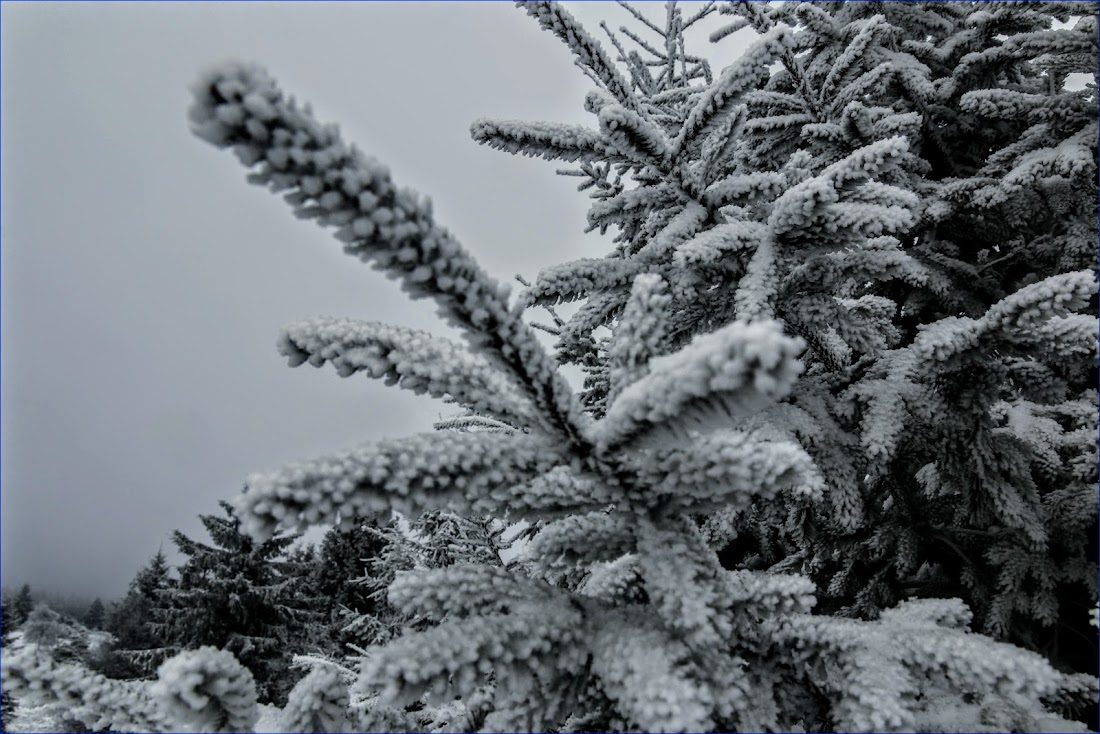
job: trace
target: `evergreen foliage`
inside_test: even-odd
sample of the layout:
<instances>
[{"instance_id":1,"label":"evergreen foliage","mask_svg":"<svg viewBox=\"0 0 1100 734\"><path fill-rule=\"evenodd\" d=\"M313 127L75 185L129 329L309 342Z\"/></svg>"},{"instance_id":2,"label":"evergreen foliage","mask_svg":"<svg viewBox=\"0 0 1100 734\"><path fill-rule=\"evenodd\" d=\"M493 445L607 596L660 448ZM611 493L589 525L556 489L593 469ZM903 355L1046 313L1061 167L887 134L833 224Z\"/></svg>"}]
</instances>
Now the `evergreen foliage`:
<instances>
[{"instance_id":1,"label":"evergreen foliage","mask_svg":"<svg viewBox=\"0 0 1100 734\"><path fill-rule=\"evenodd\" d=\"M484 517L464 518L450 511L433 510L411 521L397 517L380 527L368 522L345 531L336 526L327 535L324 543L336 557L346 557L347 548L369 546L375 553L359 562L362 573L344 580L348 592L367 606L357 611L345 605L338 608L334 627L343 644L327 654L296 654L295 665L310 670L311 683L301 682L306 692L337 674L347 695L347 726L360 730L469 730L483 714L479 701L430 706L417 701L407 705L385 705L375 692L348 688L357 678L356 672L369 655L369 648L391 642L407 631L428 629L431 620L393 605L388 598L388 590L401 573L416 569L438 569L466 563L478 563L504 567L501 553L523 534L507 533L513 536L506 542L502 536L509 530L502 522ZM308 708L311 694L287 703L285 728L317 725L312 716L329 716ZM306 713L294 713L299 705L307 706ZM322 572L329 568L324 560L320 560ZM336 697L323 706L335 706Z\"/></svg>"},{"instance_id":2,"label":"evergreen foliage","mask_svg":"<svg viewBox=\"0 0 1100 734\"><path fill-rule=\"evenodd\" d=\"M72 716L94 730L130 732L166 731L216 732L250 731L256 720L256 692L251 676L230 653L207 647L181 653L160 666L156 682L112 680L87 670L75 663L58 663L43 655L38 647L30 644L4 659L5 681L16 695L31 701L42 700L67 706Z\"/></svg>"},{"instance_id":3,"label":"evergreen foliage","mask_svg":"<svg viewBox=\"0 0 1100 734\"><path fill-rule=\"evenodd\" d=\"M373 620L378 618L384 600L377 599L365 578L367 569L385 545L384 537L373 526L357 525L349 529L334 527L325 534L316 560L313 592L322 605L321 616L327 623L327 640L335 653L346 653L348 642L361 647L375 641L362 633L363 625L354 621L365 619Z\"/></svg>"},{"instance_id":4,"label":"evergreen foliage","mask_svg":"<svg viewBox=\"0 0 1100 734\"><path fill-rule=\"evenodd\" d=\"M300 598L300 576L287 570L284 557L298 536L284 535L258 542L240 532L240 522L231 506L224 502L220 504L227 517L201 514L200 518L211 539L212 545L200 543L175 530L172 540L186 559L178 569L178 582L158 592L153 629L171 646L183 649L209 646L232 653L250 671L258 686L261 699L283 701L290 685L287 680L290 655L288 648L312 618L312 613Z\"/></svg>"},{"instance_id":5,"label":"evergreen foliage","mask_svg":"<svg viewBox=\"0 0 1100 734\"><path fill-rule=\"evenodd\" d=\"M5 597L0 600L0 640L6 645L15 629L13 604L9 598Z\"/></svg>"},{"instance_id":6,"label":"evergreen foliage","mask_svg":"<svg viewBox=\"0 0 1100 734\"><path fill-rule=\"evenodd\" d=\"M16 710L16 703L13 696L5 692L0 692L0 731L6 732L10 730L11 722Z\"/></svg>"},{"instance_id":7,"label":"evergreen foliage","mask_svg":"<svg viewBox=\"0 0 1100 734\"><path fill-rule=\"evenodd\" d=\"M157 627L156 611L162 595L174 586L176 582L170 575L170 568L164 553L159 550L146 566L141 569L132 581L125 597L113 605L106 621L106 629L114 636L113 653L97 671L113 678L140 677L151 674L164 659L179 650L169 644Z\"/></svg>"},{"instance_id":8,"label":"evergreen foliage","mask_svg":"<svg viewBox=\"0 0 1100 734\"><path fill-rule=\"evenodd\" d=\"M1091 436L1096 402L1096 89L1066 90L1067 73L1095 75L1096 4L1021 5L857 3L728 4L721 11L737 19L713 35L716 39L750 25L762 40L706 89L690 81L708 73L675 47L642 50L661 75L633 63L638 104L659 122L635 134L673 140L680 156L644 157L566 171L592 190L591 227L618 229L616 250L603 260L589 258L544 270L523 296L537 306L588 299L559 330L558 358L587 370L585 406L599 416L620 388L623 353L659 355L683 346L683 339L736 319L777 318L808 342L807 371L788 399L753 422L797 440L811 455L828 488L821 501L783 496L745 512L729 507L710 523L712 543L726 548L727 566L772 566L814 577L827 610L870 617L907 596L961 596L976 610L983 631L1052 654L1077 647L1096 588L1096 445ZM472 131L479 142L521 153L523 124L477 122ZM626 331L654 287L662 290L645 323L664 321L661 330ZM1095 671L1095 636L1088 648L1067 656L1080 669ZM603 125L608 110L596 93L587 100ZM712 115L723 122L708 138L699 131ZM615 328L615 339L597 340L599 327ZM671 12L665 39L677 28ZM1048 420L1032 420L1036 405Z\"/></svg>"},{"instance_id":9,"label":"evergreen foliage","mask_svg":"<svg viewBox=\"0 0 1100 734\"><path fill-rule=\"evenodd\" d=\"M295 611L274 563L296 531L329 523L352 529L384 524L394 510L414 519L410 531L392 525L366 570L386 591L398 636L378 632L353 667L326 660L289 694L284 723L299 730L404 729L723 731L924 731L1085 730L1074 718L1096 702L1095 656L1058 656L1066 635L1082 633L1096 604L1096 282L1096 3L725 3L716 41L749 26L759 37L737 61L718 72L685 48L683 30L720 10L710 2L689 18L670 2L663 27L627 7L657 41L607 29L615 59L557 3L529 1L521 8L565 44L596 89L584 100L596 126L479 120L470 129L475 140L496 149L570 163L592 197L589 228L615 232L613 253L548 268L515 299L434 219L430 204L293 100L258 66L227 63L196 84L190 122L198 137L238 155L253 182L283 194L298 216L334 229L345 250L397 280L412 298L430 298L465 344L394 326L329 318L292 323L278 338L282 355L452 400L467 411L433 433L383 441L253 475L224 518L203 517L217 549L175 535L188 560L168 598L179 619L164 626L170 637L218 644L242 660L271 649ZM249 728L255 719L256 689L231 655L206 648L166 661L155 685L124 687L30 654L3 660L4 684L39 700L77 700L98 723ZM526 308L584 301L568 321L555 316L556 348L545 350L526 318ZM501 560L505 522L527 528L520 561ZM576 393L556 368L565 363L585 370L584 390ZM1071 72L1094 80L1078 91L1065 84Z\"/></svg>"},{"instance_id":10,"label":"evergreen foliage","mask_svg":"<svg viewBox=\"0 0 1100 734\"><path fill-rule=\"evenodd\" d=\"M83 620L85 625L92 629L102 629L106 621L106 610L101 600L97 597L88 608Z\"/></svg>"},{"instance_id":11,"label":"evergreen foliage","mask_svg":"<svg viewBox=\"0 0 1100 734\"><path fill-rule=\"evenodd\" d=\"M11 610L13 627L17 627L23 624L29 617L34 607L34 602L29 584L24 584L13 601Z\"/></svg>"},{"instance_id":12,"label":"evergreen foliage","mask_svg":"<svg viewBox=\"0 0 1100 734\"><path fill-rule=\"evenodd\" d=\"M5 654L12 637L15 625L14 620L13 603L7 596L0 600L0 642ZM8 731L11 719L15 711L16 704L13 697L5 690L0 690L0 731Z\"/></svg>"}]
</instances>

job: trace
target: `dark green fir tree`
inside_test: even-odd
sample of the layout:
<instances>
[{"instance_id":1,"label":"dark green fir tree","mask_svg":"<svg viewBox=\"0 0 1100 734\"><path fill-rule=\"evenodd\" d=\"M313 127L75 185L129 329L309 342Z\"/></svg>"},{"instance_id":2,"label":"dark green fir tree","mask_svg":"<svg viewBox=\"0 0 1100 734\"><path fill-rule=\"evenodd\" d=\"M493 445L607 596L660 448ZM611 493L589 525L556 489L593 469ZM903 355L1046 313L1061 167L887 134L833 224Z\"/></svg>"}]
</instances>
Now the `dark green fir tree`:
<instances>
[{"instance_id":1,"label":"dark green fir tree","mask_svg":"<svg viewBox=\"0 0 1100 734\"><path fill-rule=\"evenodd\" d=\"M34 603L29 584L24 584L13 601L12 612L13 625L17 627L23 624L27 619L31 613L34 607Z\"/></svg>"},{"instance_id":2,"label":"dark green fir tree","mask_svg":"<svg viewBox=\"0 0 1100 734\"><path fill-rule=\"evenodd\" d=\"M299 626L313 620L314 615L302 598L300 577L287 568L286 555L299 536L282 535L257 543L241 532L238 518L229 504L222 502L226 516L204 515L199 516L213 543L209 545L196 541L175 530L172 540L186 559L178 569L178 583L158 593L157 622L153 626L169 644L188 649L211 646L232 652L256 679L261 699L278 701L290 689L287 672L291 657L290 645L299 633Z\"/></svg>"},{"instance_id":3,"label":"dark green fir tree","mask_svg":"<svg viewBox=\"0 0 1100 734\"><path fill-rule=\"evenodd\" d=\"M83 619L84 624L91 629L99 630L104 628L106 620L106 610L101 600L97 597L89 607Z\"/></svg>"},{"instance_id":4,"label":"dark green fir tree","mask_svg":"<svg viewBox=\"0 0 1100 734\"><path fill-rule=\"evenodd\" d=\"M110 677L132 678L151 674L165 657L178 651L177 647L169 646L154 627L156 620L154 616L161 594L172 587L175 583L170 574L171 569L163 552L159 552L141 569L132 581L125 598L113 605L106 619L106 628L115 638L109 664L98 671Z\"/></svg>"}]
</instances>

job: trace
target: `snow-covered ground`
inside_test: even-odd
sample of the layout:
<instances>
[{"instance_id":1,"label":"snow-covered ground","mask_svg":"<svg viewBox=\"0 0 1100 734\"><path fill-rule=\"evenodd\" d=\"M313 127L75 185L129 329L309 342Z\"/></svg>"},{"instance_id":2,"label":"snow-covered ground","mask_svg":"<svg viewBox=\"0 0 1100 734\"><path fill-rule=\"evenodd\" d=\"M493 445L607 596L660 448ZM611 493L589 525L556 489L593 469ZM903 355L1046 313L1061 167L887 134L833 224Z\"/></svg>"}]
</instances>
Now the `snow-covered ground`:
<instances>
[{"instance_id":1,"label":"snow-covered ground","mask_svg":"<svg viewBox=\"0 0 1100 734\"><path fill-rule=\"evenodd\" d=\"M286 729L282 726L283 716L283 710L273 705L263 704L258 704L259 718L253 730L258 733L273 733L282 732Z\"/></svg>"},{"instance_id":2,"label":"snow-covered ground","mask_svg":"<svg viewBox=\"0 0 1100 734\"><path fill-rule=\"evenodd\" d=\"M109 632L94 630L89 630L87 634L87 647L90 654L98 654L104 646L108 644L112 641L113 637Z\"/></svg>"},{"instance_id":3,"label":"snow-covered ground","mask_svg":"<svg viewBox=\"0 0 1100 734\"><path fill-rule=\"evenodd\" d=\"M56 705L29 706L16 699L16 707L7 726L7 732L56 732L73 731L63 725L66 715L66 708ZM76 641L87 645L89 652L96 653L113 639L109 632L89 629L75 620L65 618L63 639L67 641ZM23 629L12 632L6 649L17 649L23 645Z\"/></svg>"},{"instance_id":4,"label":"snow-covered ground","mask_svg":"<svg viewBox=\"0 0 1100 734\"><path fill-rule=\"evenodd\" d=\"M22 703L18 703L7 728L7 732L60 732L66 730L62 725L62 713L56 705L49 705L33 707L24 706Z\"/></svg>"}]
</instances>

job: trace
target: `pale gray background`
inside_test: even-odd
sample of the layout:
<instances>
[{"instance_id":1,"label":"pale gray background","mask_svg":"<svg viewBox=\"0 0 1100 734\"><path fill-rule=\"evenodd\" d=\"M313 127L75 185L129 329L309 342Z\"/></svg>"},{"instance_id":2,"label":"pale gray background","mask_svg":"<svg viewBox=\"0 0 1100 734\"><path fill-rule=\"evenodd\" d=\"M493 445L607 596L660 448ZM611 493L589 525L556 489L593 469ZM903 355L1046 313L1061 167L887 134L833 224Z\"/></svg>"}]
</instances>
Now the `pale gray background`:
<instances>
[{"instance_id":1,"label":"pale gray background","mask_svg":"<svg viewBox=\"0 0 1100 734\"><path fill-rule=\"evenodd\" d=\"M511 3L128 4L2 4L2 213L0 227L2 575L5 588L27 582L41 589L108 597L122 594L132 576L176 529L202 537L196 514L218 512L216 501L236 494L246 474L374 438L424 431L451 407L362 378L339 379L332 370L289 369L273 348L281 324L316 313L367 318L442 331L428 303L411 303L383 276L341 253L338 244L314 224L296 221L280 198L247 183L237 159L198 140L186 129L187 88L202 67L228 57L260 61L290 93L312 102L319 118L340 123L346 137L389 164L397 181L432 196L438 218L498 277L532 276L544 265L607 252L608 242L583 234L588 199L544 161L510 156L472 143L467 128L479 116L594 123L581 104L591 84L574 66L568 48ZM616 27L631 20L621 7L602 2L567 5L595 35L602 17ZM744 31L710 51L716 70L742 50L749 37ZM664 6L649 2L643 12L661 19Z\"/></svg>"}]
</instances>

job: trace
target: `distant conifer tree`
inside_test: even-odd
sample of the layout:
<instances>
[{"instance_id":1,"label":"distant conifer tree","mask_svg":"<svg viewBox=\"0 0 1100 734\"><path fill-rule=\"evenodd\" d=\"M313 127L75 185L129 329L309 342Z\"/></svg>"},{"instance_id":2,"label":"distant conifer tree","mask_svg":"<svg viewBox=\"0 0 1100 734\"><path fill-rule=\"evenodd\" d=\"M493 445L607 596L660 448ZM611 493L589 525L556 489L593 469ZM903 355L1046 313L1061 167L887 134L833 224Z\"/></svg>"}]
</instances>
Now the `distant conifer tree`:
<instances>
[{"instance_id":1,"label":"distant conifer tree","mask_svg":"<svg viewBox=\"0 0 1100 734\"><path fill-rule=\"evenodd\" d=\"M364 580L367 568L383 548L385 542L378 530L366 525L357 525L348 529L333 527L325 534L318 551L313 589L321 601L323 617L326 621L328 640L337 654L347 653L346 643L369 644L356 630L362 625L353 625L351 621L362 617L377 618L384 603L372 594L373 590Z\"/></svg>"},{"instance_id":2,"label":"distant conifer tree","mask_svg":"<svg viewBox=\"0 0 1100 734\"><path fill-rule=\"evenodd\" d=\"M24 584L13 601L11 610L13 625L20 626L26 621L34 607L34 601L32 597L30 585Z\"/></svg>"},{"instance_id":3,"label":"distant conifer tree","mask_svg":"<svg viewBox=\"0 0 1100 734\"><path fill-rule=\"evenodd\" d=\"M101 600L97 597L89 607L84 616L84 624L94 630L103 629L106 618L106 610Z\"/></svg>"},{"instance_id":4,"label":"distant conifer tree","mask_svg":"<svg viewBox=\"0 0 1100 734\"><path fill-rule=\"evenodd\" d=\"M296 627L313 620L311 612L296 593L298 578L285 566L287 550L298 538L292 535L277 536L258 542L240 531L240 521L231 505L222 501L221 506L227 516L199 515L213 544L209 545L190 539L178 530L173 533L173 541L186 560L178 567L179 582L159 591L154 612L154 629L168 644L185 649L211 646L231 652L249 669L260 688L261 699L282 702L289 688L287 670L291 654L290 644L297 634Z\"/></svg>"},{"instance_id":5,"label":"distant conifer tree","mask_svg":"<svg viewBox=\"0 0 1100 734\"><path fill-rule=\"evenodd\" d=\"M2 642L6 645L10 637L16 626L14 623L13 603L9 598L5 597L0 600L0 637L2 637Z\"/></svg>"},{"instance_id":6,"label":"distant conifer tree","mask_svg":"<svg viewBox=\"0 0 1100 734\"><path fill-rule=\"evenodd\" d=\"M155 627L157 621L155 613L161 594L174 586L175 581L170 575L171 570L163 551L158 551L148 564L139 571L131 582L126 597L113 605L106 619L106 629L113 635L112 652L127 663L120 666L112 659L111 671L100 670L111 677L141 677L152 673L163 660L179 651L178 647L168 643Z\"/></svg>"},{"instance_id":7,"label":"distant conifer tree","mask_svg":"<svg viewBox=\"0 0 1100 734\"><path fill-rule=\"evenodd\" d=\"M0 602L0 645L7 648L15 628L12 601L5 596ZM0 690L0 731L9 731L11 719L16 707L14 697L8 694L7 690Z\"/></svg>"}]
</instances>

